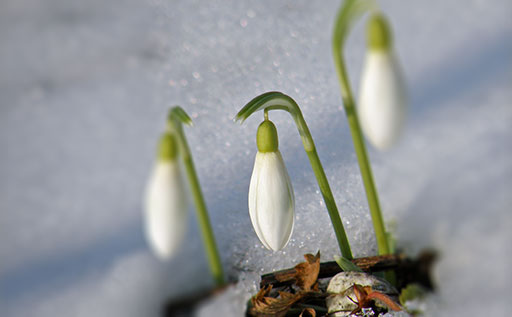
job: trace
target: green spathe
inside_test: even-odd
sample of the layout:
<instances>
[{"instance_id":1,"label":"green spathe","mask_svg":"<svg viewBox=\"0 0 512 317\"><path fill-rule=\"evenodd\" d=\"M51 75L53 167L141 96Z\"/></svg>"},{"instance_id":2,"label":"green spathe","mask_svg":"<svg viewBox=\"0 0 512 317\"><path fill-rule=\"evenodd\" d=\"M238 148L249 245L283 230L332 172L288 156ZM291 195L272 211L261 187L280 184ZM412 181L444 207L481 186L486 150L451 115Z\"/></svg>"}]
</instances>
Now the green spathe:
<instances>
[{"instance_id":1,"label":"green spathe","mask_svg":"<svg viewBox=\"0 0 512 317\"><path fill-rule=\"evenodd\" d=\"M390 26L385 16L380 13L374 13L370 18L367 25L367 45L370 50L387 51L391 50L392 42L392 35L391 31Z\"/></svg>"},{"instance_id":2,"label":"green spathe","mask_svg":"<svg viewBox=\"0 0 512 317\"><path fill-rule=\"evenodd\" d=\"M258 151L263 153L270 152L276 152L278 149L278 137L277 130L274 124L269 120L264 120L259 126L257 132L257 143Z\"/></svg>"},{"instance_id":3,"label":"green spathe","mask_svg":"<svg viewBox=\"0 0 512 317\"><path fill-rule=\"evenodd\" d=\"M158 160L164 162L172 161L176 159L178 152L178 145L175 136L169 132L167 132L162 135L158 148Z\"/></svg>"}]
</instances>

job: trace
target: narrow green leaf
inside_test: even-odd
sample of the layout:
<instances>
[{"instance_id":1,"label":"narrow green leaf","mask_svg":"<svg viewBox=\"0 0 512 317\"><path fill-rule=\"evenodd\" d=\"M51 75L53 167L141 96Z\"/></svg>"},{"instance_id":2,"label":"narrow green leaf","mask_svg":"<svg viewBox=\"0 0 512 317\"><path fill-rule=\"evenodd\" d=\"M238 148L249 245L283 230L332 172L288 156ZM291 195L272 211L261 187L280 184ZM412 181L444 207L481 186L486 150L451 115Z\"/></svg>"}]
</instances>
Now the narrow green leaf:
<instances>
[{"instance_id":1,"label":"narrow green leaf","mask_svg":"<svg viewBox=\"0 0 512 317\"><path fill-rule=\"evenodd\" d=\"M336 262L344 272L363 272L361 269L349 260L343 257L338 256L334 256L334 258Z\"/></svg>"}]
</instances>

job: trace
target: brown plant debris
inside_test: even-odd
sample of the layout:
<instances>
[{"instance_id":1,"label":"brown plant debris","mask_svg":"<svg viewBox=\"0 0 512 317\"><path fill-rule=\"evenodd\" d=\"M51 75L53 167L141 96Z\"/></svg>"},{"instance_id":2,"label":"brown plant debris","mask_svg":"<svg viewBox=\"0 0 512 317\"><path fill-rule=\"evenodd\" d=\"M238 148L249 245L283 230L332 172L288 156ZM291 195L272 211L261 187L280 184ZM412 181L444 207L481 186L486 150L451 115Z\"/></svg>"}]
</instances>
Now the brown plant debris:
<instances>
[{"instance_id":1,"label":"brown plant debris","mask_svg":"<svg viewBox=\"0 0 512 317\"><path fill-rule=\"evenodd\" d=\"M316 255L304 254L305 261L292 268L264 275L260 284L261 290L251 300L247 311L249 316L314 316L327 316L328 312L325 299L329 296L323 284L319 284L319 279L329 278L342 271L335 262L320 263L320 251ZM430 268L436 257L434 252L427 250L414 259L408 258L403 255L387 255L353 259L352 262L367 273L390 270L397 274L397 285L399 289L411 282L416 282L429 289L433 289L429 274ZM347 297L358 306L351 313L359 313L368 307L376 311L382 310L384 306L389 310L399 311L403 308L389 296L371 288L372 287L355 284L351 287L356 298Z\"/></svg>"},{"instance_id":2,"label":"brown plant debris","mask_svg":"<svg viewBox=\"0 0 512 317\"><path fill-rule=\"evenodd\" d=\"M292 293L279 291L277 297L269 296L273 285L268 285L262 288L251 300L251 306L249 313L253 316L284 316L294 304L300 301L318 297L317 288L318 284L317 282L320 266L320 251L316 255L308 254L303 255L306 261L295 266L294 283L300 290L296 293ZM311 308L306 308L301 311L301 316L316 316L316 312Z\"/></svg>"},{"instance_id":3,"label":"brown plant debris","mask_svg":"<svg viewBox=\"0 0 512 317\"><path fill-rule=\"evenodd\" d=\"M269 296L272 286L270 285L266 287L261 289L251 300L252 308L251 306L250 314L253 316L284 316L289 309L294 303L298 301L303 297L303 293L299 293L293 294L286 292L279 292L279 296L277 298Z\"/></svg>"},{"instance_id":4,"label":"brown plant debris","mask_svg":"<svg viewBox=\"0 0 512 317\"><path fill-rule=\"evenodd\" d=\"M399 278L398 281L399 288L413 282L417 282L431 291L434 287L430 278L430 269L436 258L436 253L430 250L426 250L419 255L416 259L409 258L404 255L386 255L352 259L353 263L367 273L372 273L381 271L392 270L396 272ZM296 281L296 268L291 268L263 275L261 277L260 288L270 284L275 287L291 285ZM331 277L342 271L338 264L333 261L329 262L320 263L318 278L324 278Z\"/></svg>"},{"instance_id":5,"label":"brown plant debris","mask_svg":"<svg viewBox=\"0 0 512 317\"><path fill-rule=\"evenodd\" d=\"M379 300L382 303L389 309L396 311L402 311L401 307L396 303L387 295L377 291L375 291L369 286L362 286L357 284L353 284L353 290L358 300L356 301L349 297L349 299L359 306L350 313L355 314L359 312L364 308L373 308L375 300Z\"/></svg>"},{"instance_id":6,"label":"brown plant debris","mask_svg":"<svg viewBox=\"0 0 512 317\"><path fill-rule=\"evenodd\" d=\"M320 268L320 253L319 250L315 256L311 254L305 254L304 257L307 260L295 266L295 285L305 291L313 290L317 290L317 281Z\"/></svg>"}]
</instances>

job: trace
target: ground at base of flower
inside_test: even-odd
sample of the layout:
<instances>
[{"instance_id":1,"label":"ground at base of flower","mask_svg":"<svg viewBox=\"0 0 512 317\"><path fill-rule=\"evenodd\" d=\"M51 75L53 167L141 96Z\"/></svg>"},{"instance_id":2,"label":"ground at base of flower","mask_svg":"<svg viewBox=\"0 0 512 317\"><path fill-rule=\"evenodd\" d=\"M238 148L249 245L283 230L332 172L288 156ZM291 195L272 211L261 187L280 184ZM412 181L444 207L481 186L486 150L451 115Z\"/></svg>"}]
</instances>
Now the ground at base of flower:
<instances>
[{"instance_id":1,"label":"ground at base of flower","mask_svg":"<svg viewBox=\"0 0 512 317\"><path fill-rule=\"evenodd\" d=\"M310 254L305 255L306 262L301 263L293 268L263 275L260 285L260 291L252 297L247 306L247 316L378 316L389 311L402 311L404 316L407 308L402 305L401 301L409 300L411 296L415 296L420 293L411 291L421 289L425 291L433 291L434 287L430 278L430 269L436 257L433 251L424 251L415 260L402 255L391 255L360 258L351 261L364 272L343 272L336 262L330 262L320 263L320 253L314 256ZM396 279L393 286L379 277L384 272L393 272ZM399 295L403 289L407 289L406 294ZM413 284L414 288L406 287Z\"/></svg>"},{"instance_id":2,"label":"ground at base of flower","mask_svg":"<svg viewBox=\"0 0 512 317\"><path fill-rule=\"evenodd\" d=\"M328 296L327 287L332 278L342 271L336 261L320 263L320 255L306 254L305 261L292 268L286 269L267 274L261 275L260 290L247 304L246 316L309 316L344 316L342 315L328 314L326 300ZM422 291L434 291L434 286L430 277L430 271L436 257L433 251L428 250L423 252L414 258L407 257L403 255L392 255L365 257L353 259L352 262L364 272L377 275L386 271L395 271L396 281L395 285L400 297L395 296L391 299L397 303L412 296L417 296L418 288ZM172 298L166 301L163 308L163 316L193 316L194 309L202 303L225 291L232 283L225 286L197 291L179 298ZM349 297L356 303L351 312L357 307L360 309L355 316L378 316L386 311L384 307L372 306L374 302L365 303L363 299L372 293L367 291L365 295L360 293L359 300L353 292ZM264 311L260 313L254 310L255 303ZM361 285L356 283L349 286L353 289ZM372 294L370 298L380 295ZM269 309L269 303L274 303Z\"/></svg>"}]
</instances>

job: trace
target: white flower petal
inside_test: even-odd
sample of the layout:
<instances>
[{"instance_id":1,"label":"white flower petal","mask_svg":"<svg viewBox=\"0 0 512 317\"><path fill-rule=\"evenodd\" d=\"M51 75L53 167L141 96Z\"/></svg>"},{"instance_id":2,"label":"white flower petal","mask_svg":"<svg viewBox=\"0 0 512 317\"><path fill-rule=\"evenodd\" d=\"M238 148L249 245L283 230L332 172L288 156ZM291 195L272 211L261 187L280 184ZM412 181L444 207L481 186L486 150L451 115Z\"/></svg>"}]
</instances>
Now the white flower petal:
<instances>
[{"instance_id":1,"label":"white flower petal","mask_svg":"<svg viewBox=\"0 0 512 317\"><path fill-rule=\"evenodd\" d=\"M183 239L185 233L187 222L187 208L186 193L180 171L180 167L177 161L168 161L164 162L157 162L148 184L145 203L145 233L148 241L152 249L159 258L164 259L168 259L173 255L180 245Z\"/></svg>"},{"instance_id":2,"label":"white flower petal","mask_svg":"<svg viewBox=\"0 0 512 317\"><path fill-rule=\"evenodd\" d=\"M362 129L369 141L376 147L380 149L386 149L395 143L403 127L406 110L406 96L405 87L399 65L393 53L386 51L372 51L370 50L367 55L361 80L359 104L358 105L358 113Z\"/></svg>"},{"instance_id":3,"label":"white flower petal","mask_svg":"<svg viewBox=\"0 0 512 317\"><path fill-rule=\"evenodd\" d=\"M276 251L284 248L290 239L294 224L294 197L293 190L290 179L280 153L280 151L263 153L258 152L256 156L254 168L249 190L249 211L252 224L258 237L266 248Z\"/></svg>"}]
</instances>

